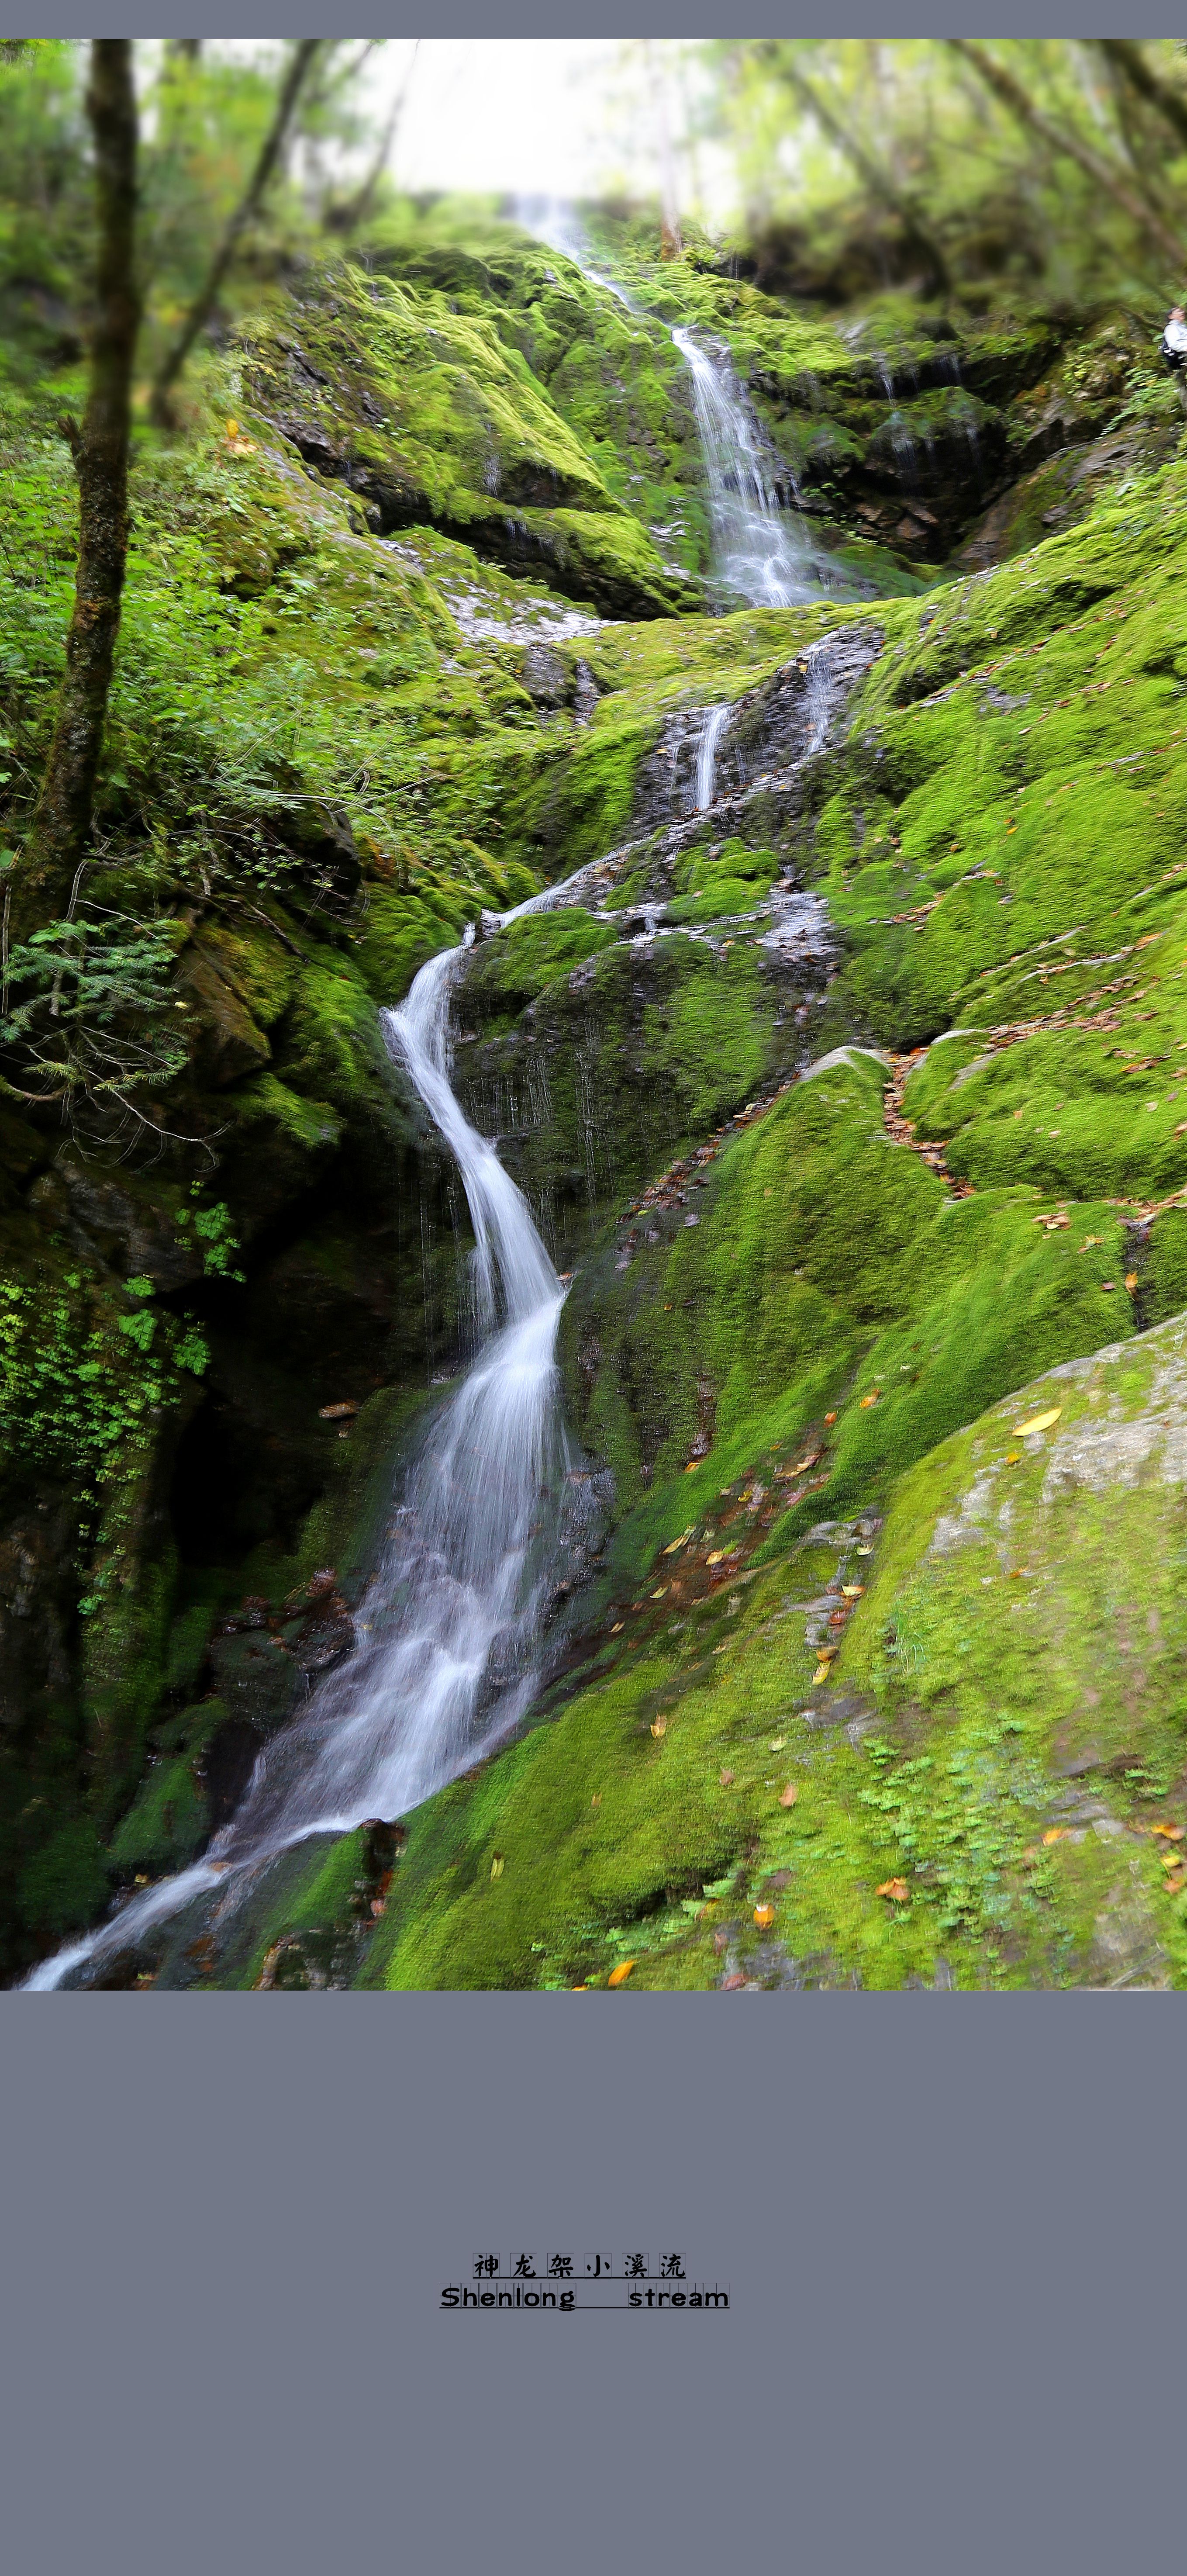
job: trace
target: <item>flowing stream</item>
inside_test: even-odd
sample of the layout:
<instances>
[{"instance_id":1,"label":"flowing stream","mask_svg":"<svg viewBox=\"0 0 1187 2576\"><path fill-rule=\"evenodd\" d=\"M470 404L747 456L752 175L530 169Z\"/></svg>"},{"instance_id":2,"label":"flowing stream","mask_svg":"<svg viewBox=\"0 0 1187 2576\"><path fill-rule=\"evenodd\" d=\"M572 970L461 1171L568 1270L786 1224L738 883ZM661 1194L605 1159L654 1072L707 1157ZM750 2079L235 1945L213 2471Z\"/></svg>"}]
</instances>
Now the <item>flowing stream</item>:
<instances>
[{"instance_id":1,"label":"flowing stream","mask_svg":"<svg viewBox=\"0 0 1187 2576\"><path fill-rule=\"evenodd\" d=\"M396 1820L516 1728L539 1686L539 1639L549 1603L568 1475L573 1464L561 1414L554 1342L564 1293L522 1195L501 1166L494 1147L465 1120L449 1078L449 998L459 948L422 967L402 1007L383 1014L389 1051L405 1070L460 1168L474 1227L474 1304L486 1337L461 1385L435 1414L407 1470L386 1551L359 1607L354 1650L319 1686L303 1713L265 1746L239 1808L200 1863L134 1898L89 1936L38 1966L25 1982L33 1990L50 1990L87 1963L130 1950L144 1934L210 1890L234 1895L234 1881L312 1834L341 1834L370 1819ZM549 904L566 889L555 887L517 910Z\"/></svg>"}]
</instances>

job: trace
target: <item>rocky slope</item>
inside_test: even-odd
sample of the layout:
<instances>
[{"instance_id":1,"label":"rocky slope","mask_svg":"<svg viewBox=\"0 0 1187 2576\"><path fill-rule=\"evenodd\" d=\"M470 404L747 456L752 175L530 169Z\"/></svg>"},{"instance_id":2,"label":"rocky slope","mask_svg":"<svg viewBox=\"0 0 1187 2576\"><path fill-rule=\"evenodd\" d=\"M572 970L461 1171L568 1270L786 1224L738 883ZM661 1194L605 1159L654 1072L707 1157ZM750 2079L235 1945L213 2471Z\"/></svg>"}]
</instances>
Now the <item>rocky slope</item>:
<instances>
[{"instance_id":1,"label":"rocky slope","mask_svg":"<svg viewBox=\"0 0 1187 2576\"><path fill-rule=\"evenodd\" d=\"M243 340L186 439L138 456L134 560L98 847L69 937L16 957L3 1097L3 1525L0 1534L0 1826L7 1974L101 1911L111 1894L188 1861L236 1803L260 1744L349 1643L402 1435L458 1359L467 1217L451 1167L391 1068L378 1019L427 956L479 923L456 1004L458 1091L530 1198L572 1285L562 1324L568 1407L609 1521L524 1738L403 1821L289 1855L216 1935L178 1933L117 1963L114 1983L577 1985L632 1962L628 1985L1177 1983L1187 1971L1187 1776L1175 1594L1187 1237L1175 1050L1185 1048L1183 499L1175 420L1124 319L865 311L835 329L694 263L661 275L617 244L635 314L558 255L508 235L379 244L369 269L330 268ZM703 613L709 564L687 385L663 322L680 318L725 347L857 594L800 610ZM72 569L66 456L35 412L11 425L3 664L15 791L35 772ZM695 756L709 707L724 707L711 807L696 810ZM566 900L498 931L494 915L581 868Z\"/></svg>"}]
</instances>

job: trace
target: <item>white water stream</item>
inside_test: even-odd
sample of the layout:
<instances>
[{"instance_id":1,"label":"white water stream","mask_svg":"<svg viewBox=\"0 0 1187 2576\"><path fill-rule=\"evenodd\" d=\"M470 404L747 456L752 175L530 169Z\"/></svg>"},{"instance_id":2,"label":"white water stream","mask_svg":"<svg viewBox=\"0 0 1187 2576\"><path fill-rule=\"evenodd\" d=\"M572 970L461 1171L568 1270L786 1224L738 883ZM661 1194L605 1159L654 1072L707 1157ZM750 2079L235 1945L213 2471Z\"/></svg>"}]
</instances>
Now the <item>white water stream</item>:
<instances>
[{"instance_id":1,"label":"white water stream","mask_svg":"<svg viewBox=\"0 0 1187 2576\"><path fill-rule=\"evenodd\" d=\"M499 1163L494 1146L466 1121L450 1083L448 1016L451 979L462 950L454 948L422 967L402 1008L384 1013L385 1034L461 1170L473 1224L475 1303L487 1337L462 1384L432 1420L405 1480L388 1545L356 1618L354 1651L318 1687L304 1712L263 1749L240 1807L200 1863L126 1903L106 1924L34 1969L25 1984L46 1991L92 1961L127 1951L156 1924L313 1834L346 1832L365 1820L397 1820L515 1728L539 1687L538 1642L548 1601L570 1455L560 1410L554 1339L564 1294L521 1194ZM541 908L566 890L556 887L517 910Z\"/></svg>"}]
</instances>

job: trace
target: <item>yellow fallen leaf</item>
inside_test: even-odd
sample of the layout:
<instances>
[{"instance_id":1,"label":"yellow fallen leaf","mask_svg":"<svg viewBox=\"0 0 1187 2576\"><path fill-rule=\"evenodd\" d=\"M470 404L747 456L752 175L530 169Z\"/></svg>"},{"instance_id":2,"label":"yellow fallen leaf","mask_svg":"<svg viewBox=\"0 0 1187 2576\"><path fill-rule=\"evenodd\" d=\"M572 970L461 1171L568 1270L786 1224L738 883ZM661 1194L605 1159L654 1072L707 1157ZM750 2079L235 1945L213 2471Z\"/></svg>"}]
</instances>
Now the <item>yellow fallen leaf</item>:
<instances>
[{"instance_id":1,"label":"yellow fallen leaf","mask_svg":"<svg viewBox=\"0 0 1187 2576\"><path fill-rule=\"evenodd\" d=\"M504 1855L495 1854L492 1859L490 1875L492 1880L497 1880L503 1873L505 1865Z\"/></svg>"},{"instance_id":2,"label":"yellow fallen leaf","mask_svg":"<svg viewBox=\"0 0 1187 2576\"><path fill-rule=\"evenodd\" d=\"M863 1595L865 1587L860 1584L842 1585L842 1596L847 1599L854 1599Z\"/></svg>"},{"instance_id":3,"label":"yellow fallen leaf","mask_svg":"<svg viewBox=\"0 0 1187 2576\"><path fill-rule=\"evenodd\" d=\"M780 1793L779 1802L780 1806L785 1809L791 1809L796 1804L798 1797L798 1786L793 1783L788 1783Z\"/></svg>"},{"instance_id":4,"label":"yellow fallen leaf","mask_svg":"<svg viewBox=\"0 0 1187 2576\"><path fill-rule=\"evenodd\" d=\"M1160 1823L1151 1828L1152 1834L1176 1842L1184 1839L1184 1829L1180 1824L1169 1825Z\"/></svg>"},{"instance_id":5,"label":"yellow fallen leaf","mask_svg":"<svg viewBox=\"0 0 1187 2576\"><path fill-rule=\"evenodd\" d=\"M1057 1406L1027 1420L1018 1430L1016 1437L1023 1438L1046 1429L1053 1425L1060 1417L1063 1407Z\"/></svg>"},{"instance_id":6,"label":"yellow fallen leaf","mask_svg":"<svg viewBox=\"0 0 1187 2576\"><path fill-rule=\"evenodd\" d=\"M876 1890L877 1895L887 1897L897 1904L908 1902L909 1893L906 1883L901 1877L895 1877L879 1885Z\"/></svg>"},{"instance_id":7,"label":"yellow fallen leaf","mask_svg":"<svg viewBox=\"0 0 1187 2576\"><path fill-rule=\"evenodd\" d=\"M591 1807L596 1810L602 1802L602 1793L594 1793L591 1797Z\"/></svg>"},{"instance_id":8,"label":"yellow fallen leaf","mask_svg":"<svg viewBox=\"0 0 1187 2576\"><path fill-rule=\"evenodd\" d=\"M1016 1450L1007 1454L1005 1462L1008 1467L1021 1462L1021 1453Z\"/></svg>"},{"instance_id":9,"label":"yellow fallen leaf","mask_svg":"<svg viewBox=\"0 0 1187 2576\"><path fill-rule=\"evenodd\" d=\"M1053 1827L1043 1831L1042 1840L1044 1846L1051 1846L1064 1836L1065 1828Z\"/></svg>"},{"instance_id":10,"label":"yellow fallen leaf","mask_svg":"<svg viewBox=\"0 0 1187 2576\"><path fill-rule=\"evenodd\" d=\"M879 1400L879 1392L875 1391L860 1399L860 1409L867 1409L877 1404Z\"/></svg>"},{"instance_id":11,"label":"yellow fallen leaf","mask_svg":"<svg viewBox=\"0 0 1187 2576\"><path fill-rule=\"evenodd\" d=\"M612 1626L610 1632L612 1636L623 1632L624 1622L618 1621Z\"/></svg>"},{"instance_id":12,"label":"yellow fallen leaf","mask_svg":"<svg viewBox=\"0 0 1187 2576\"><path fill-rule=\"evenodd\" d=\"M755 1906L753 1910L753 1920L758 1928L764 1930L769 1928L775 1921L775 1908L769 1904L763 1903Z\"/></svg>"},{"instance_id":13,"label":"yellow fallen leaf","mask_svg":"<svg viewBox=\"0 0 1187 2576\"><path fill-rule=\"evenodd\" d=\"M225 425L227 434L229 438L236 438L239 434L239 424L235 419L227 418Z\"/></svg>"},{"instance_id":14,"label":"yellow fallen leaf","mask_svg":"<svg viewBox=\"0 0 1187 2576\"><path fill-rule=\"evenodd\" d=\"M1184 1869L1185 1865L1183 1856L1176 1851L1160 1855L1162 1867L1169 1873L1174 1873Z\"/></svg>"},{"instance_id":15,"label":"yellow fallen leaf","mask_svg":"<svg viewBox=\"0 0 1187 2576\"><path fill-rule=\"evenodd\" d=\"M653 1738L659 1739L663 1737L666 1732L666 1719L662 1716L652 1722L650 1730Z\"/></svg>"},{"instance_id":16,"label":"yellow fallen leaf","mask_svg":"<svg viewBox=\"0 0 1187 2576\"><path fill-rule=\"evenodd\" d=\"M665 1547L661 1553L665 1556L669 1556L679 1551L693 1534L694 1525L690 1525L678 1538Z\"/></svg>"},{"instance_id":17,"label":"yellow fallen leaf","mask_svg":"<svg viewBox=\"0 0 1187 2576\"><path fill-rule=\"evenodd\" d=\"M1127 1291L1132 1295L1138 1286L1138 1275L1135 1271L1125 1275L1124 1284Z\"/></svg>"},{"instance_id":18,"label":"yellow fallen leaf","mask_svg":"<svg viewBox=\"0 0 1187 2576\"><path fill-rule=\"evenodd\" d=\"M711 1552L708 1556L706 1561L708 1566L711 1567L721 1562L727 1551L723 1549Z\"/></svg>"},{"instance_id":19,"label":"yellow fallen leaf","mask_svg":"<svg viewBox=\"0 0 1187 2576\"><path fill-rule=\"evenodd\" d=\"M650 1597L654 1600L661 1600L665 1597L668 1586L663 1586L654 1591Z\"/></svg>"},{"instance_id":20,"label":"yellow fallen leaf","mask_svg":"<svg viewBox=\"0 0 1187 2576\"><path fill-rule=\"evenodd\" d=\"M616 1988L622 1985L629 1977L636 1963L633 1958L619 1963L611 1972L607 1981L609 1988Z\"/></svg>"},{"instance_id":21,"label":"yellow fallen leaf","mask_svg":"<svg viewBox=\"0 0 1187 2576\"><path fill-rule=\"evenodd\" d=\"M822 1662L813 1677L811 1687L816 1687L827 1681L829 1677L830 1666L828 1662Z\"/></svg>"}]
</instances>

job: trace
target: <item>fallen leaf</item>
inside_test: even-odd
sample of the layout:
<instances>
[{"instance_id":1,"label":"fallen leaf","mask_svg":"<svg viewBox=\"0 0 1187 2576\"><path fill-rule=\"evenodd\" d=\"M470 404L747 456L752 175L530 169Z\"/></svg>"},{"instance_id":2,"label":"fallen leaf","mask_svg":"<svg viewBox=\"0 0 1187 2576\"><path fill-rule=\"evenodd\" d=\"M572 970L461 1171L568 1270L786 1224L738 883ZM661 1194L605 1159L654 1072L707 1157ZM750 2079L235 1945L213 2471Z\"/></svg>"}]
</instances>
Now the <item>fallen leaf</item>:
<instances>
[{"instance_id":1,"label":"fallen leaf","mask_svg":"<svg viewBox=\"0 0 1187 2576\"><path fill-rule=\"evenodd\" d=\"M1093 1235L1087 1236L1079 1248L1081 1252L1099 1245L1104 1239Z\"/></svg>"},{"instance_id":2,"label":"fallen leaf","mask_svg":"<svg viewBox=\"0 0 1187 2576\"><path fill-rule=\"evenodd\" d=\"M1169 1873L1179 1872L1185 1867L1184 1857L1177 1852L1171 1852L1160 1855L1162 1866Z\"/></svg>"},{"instance_id":3,"label":"fallen leaf","mask_svg":"<svg viewBox=\"0 0 1187 2576\"><path fill-rule=\"evenodd\" d=\"M1138 1284L1138 1273L1130 1272L1124 1277L1124 1286L1131 1295L1136 1291Z\"/></svg>"},{"instance_id":4,"label":"fallen leaf","mask_svg":"<svg viewBox=\"0 0 1187 2576\"><path fill-rule=\"evenodd\" d=\"M719 1549L710 1553L706 1561L708 1566L711 1567L721 1562L727 1551L723 1549Z\"/></svg>"},{"instance_id":5,"label":"fallen leaf","mask_svg":"<svg viewBox=\"0 0 1187 2576\"><path fill-rule=\"evenodd\" d=\"M667 1586L662 1586L652 1593L651 1600L661 1600L666 1596Z\"/></svg>"},{"instance_id":6,"label":"fallen leaf","mask_svg":"<svg viewBox=\"0 0 1187 2576\"><path fill-rule=\"evenodd\" d=\"M739 1972L734 1972L724 1978L721 1982L721 1990L725 1991L743 1989L747 1982L744 1976Z\"/></svg>"},{"instance_id":7,"label":"fallen leaf","mask_svg":"<svg viewBox=\"0 0 1187 2576\"><path fill-rule=\"evenodd\" d=\"M769 1904L758 1904L753 1910L753 1919L756 1926L761 1930L767 1930L775 1922L775 1908Z\"/></svg>"},{"instance_id":8,"label":"fallen leaf","mask_svg":"<svg viewBox=\"0 0 1187 2576\"><path fill-rule=\"evenodd\" d=\"M1154 1835L1176 1842L1184 1839L1184 1828L1180 1825L1157 1824L1150 1829Z\"/></svg>"},{"instance_id":9,"label":"fallen leaf","mask_svg":"<svg viewBox=\"0 0 1187 2576\"><path fill-rule=\"evenodd\" d=\"M1042 1842L1044 1846L1051 1846L1064 1836L1066 1829L1056 1826L1045 1830L1042 1836Z\"/></svg>"},{"instance_id":10,"label":"fallen leaf","mask_svg":"<svg viewBox=\"0 0 1187 2576\"><path fill-rule=\"evenodd\" d=\"M813 1677L811 1686L814 1688L826 1682L829 1677L830 1666L828 1662L822 1662Z\"/></svg>"},{"instance_id":11,"label":"fallen leaf","mask_svg":"<svg viewBox=\"0 0 1187 2576\"><path fill-rule=\"evenodd\" d=\"M1102 1291L1107 1293L1113 1291L1115 1287L1115 1283L1107 1280L1102 1280L1099 1284Z\"/></svg>"},{"instance_id":12,"label":"fallen leaf","mask_svg":"<svg viewBox=\"0 0 1187 2576\"><path fill-rule=\"evenodd\" d=\"M633 1958L621 1962L611 1971L607 1981L608 1987L613 1989L622 1985L629 1977L636 1963Z\"/></svg>"},{"instance_id":13,"label":"fallen leaf","mask_svg":"<svg viewBox=\"0 0 1187 2576\"><path fill-rule=\"evenodd\" d=\"M690 1525L683 1534L665 1548L661 1553L665 1556L669 1556L681 1549L693 1534L694 1525Z\"/></svg>"},{"instance_id":14,"label":"fallen leaf","mask_svg":"<svg viewBox=\"0 0 1187 2576\"><path fill-rule=\"evenodd\" d=\"M228 437L234 439L239 435L239 425L236 419L228 418L225 423L226 430Z\"/></svg>"},{"instance_id":15,"label":"fallen leaf","mask_svg":"<svg viewBox=\"0 0 1187 2576\"><path fill-rule=\"evenodd\" d=\"M834 1425L838 1417L836 1411L826 1413L824 1417L825 1424L829 1426Z\"/></svg>"},{"instance_id":16,"label":"fallen leaf","mask_svg":"<svg viewBox=\"0 0 1187 2576\"><path fill-rule=\"evenodd\" d=\"M619 1621L612 1626L610 1633L613 1636L622 1632L625 1622Z\"/></svg>"},{"instance_id":17,"label":"fallen leaf","mask_svg":"<svg viewBox=\"0 0 1187 2576\"><path fill-rule=\"evenodd\" d=\"M854 1599L863 1595L865 1587L860 1584L842 1585L842 1596L847 1599Z\"/></svg>"},{"instance_id":18,"label":"fallen leaf","mask_svg":"<svg viewBox=\"0 0 1187 2576\"><path fill-rule=\"evenodd\" d=\"M356 1401L344 1401L329 1404L320 1408L318 1418L329 1421L353 1418L358 1414L359 1406Z\"/></svg>"},{"instance_id":19,"label":"fallen leaf","mask_svg":"<svg viewBox=\"0 0 1187 2576\"><path fill-rule=\"evenodd\" d=\"M666 1732L666 1719L661 1716L652 1722L650 1730L653 1738L659 1739L663 1737Z\"/></svg>"},{"instance_id":20,"label":"fallen leaf","mask_svg":"<svg viewBox=\"0 0 1187 2576\"><path fill-rule=\"evenodd\" d=\"M778 1752L785 1749L786 1739L782 1737L770 1740L768 1748L771 1752Z\"/></svg>"},{"instance_id":21,"label":"fallen leaf","mask_svg":"<svg viewBox=\"0 0 1187 2576\"><path fill-rule=\"evenodd\" d=\"M497 1880L503 1873L505 1865L504 1856L496 1853L492 1859L490 1875L492 1880Z\"/></svg>"},{"instance_id":22,"label":"fallen leaf","mask_svg":"<svg viewBox=\"0 0 1187 2576\"><path fill-rule=\"evenodd\" d=\"M798 1797L798 1786L793 1783L788 1783L781 1792L779 1798L779 1805L785 1809L791 1809L796 1804Z\"/></svg>"},{"instance_id":23,"label":"fallen leaf","mask_svg":"<svg viewBox=\"0 0 1187 2576\"><path fill-rule=\"evenodd\" d=\"M725 1788L733 1784L735 1775L731 1769L723 1768L719 1774L719 1784Z\"/></svg>"},{"instance_id":24,"label":"fallen leaf","mask_svg":"<svg viewBox=\"0 0 1187 2576\"><path fill-rule=\"evenodd\" d=\"M591 1797L591 1807L596 1810L602 1802L602 1793L594 1793Z\"/></svg>"},{"instance_id":25,"label":"fallen leaf","mask_svg":"<svg viewBox=\"0 0 1187 2576\"><path fill-rule=\"evenodd\" d=\"M859 1409L868 1409L878 1403L880 1391L875 1391L860 1399Z\"/></svg>"},{"instance_id":26,"label":"fallen leaf","mask_svg":"<svg viewBox=\"0 0 1187 2576\"><path fill-rule=\"evenodd\" d=\"M1021 1458L1021 1452L1014 1451L1007 1454L1005 1462L1009 1467L1020 1462Z\"/></svg>"},{"instance_id":27,"label":"fallen leaf","mask_svg":"<svg viewBox=\"0 0 1187 2576\"><path fill-rule=\"evenodd\" d=\"M1022 1438L1049 1428L1059 1419L1063 1408L1058 1406L1030 1418L1019 1429L1015 1437Z\"/></svg>"},{"instance_id":28,"label":"fallen leaf","mask_svg":"<svg viewBox=\"0 0 1187 2576\"><path fill-rule=\"evenodd\" d=\"M898 1905L907 1902L909 1898L909 1892L905 1881L898 1876L879 1885L875 1892L880 1896L885 1896Z\"/></svg>"}]
</instances>

